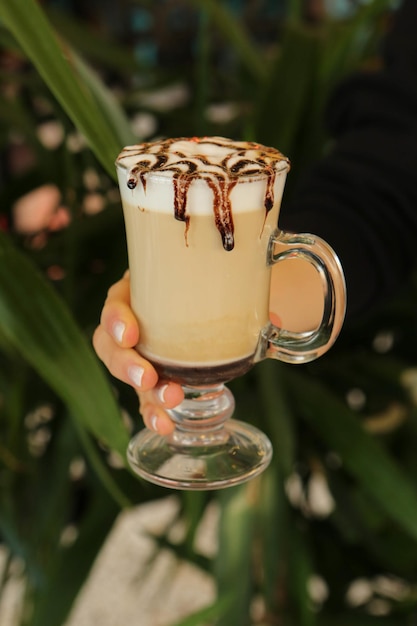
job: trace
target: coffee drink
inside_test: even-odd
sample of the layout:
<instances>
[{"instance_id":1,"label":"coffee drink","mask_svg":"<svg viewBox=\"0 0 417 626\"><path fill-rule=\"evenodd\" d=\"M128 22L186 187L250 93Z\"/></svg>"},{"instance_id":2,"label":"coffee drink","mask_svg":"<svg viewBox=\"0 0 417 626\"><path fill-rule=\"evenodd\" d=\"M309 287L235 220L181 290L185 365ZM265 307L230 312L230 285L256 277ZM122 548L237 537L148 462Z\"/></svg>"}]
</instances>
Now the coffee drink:
<instances>
[{"instance_id":1,"label":"coffee drink","mask_svg":"<svg viewBox=\"0 0 417 626\"><path fill-rule=\"evenodd\" d=\"M140 330L139 352L153 363L163 377L194 385L227 381L246 372L252 366L261 330L268 322L270 270L267 264L268 243L277 226L279 208L289 162L279 151L249 142L238 142L218 137L207 138L175 139L127 147L118 156L117 167L126 227L131 282L131 305L138 318Z\"/></svg>"}]
</instances>

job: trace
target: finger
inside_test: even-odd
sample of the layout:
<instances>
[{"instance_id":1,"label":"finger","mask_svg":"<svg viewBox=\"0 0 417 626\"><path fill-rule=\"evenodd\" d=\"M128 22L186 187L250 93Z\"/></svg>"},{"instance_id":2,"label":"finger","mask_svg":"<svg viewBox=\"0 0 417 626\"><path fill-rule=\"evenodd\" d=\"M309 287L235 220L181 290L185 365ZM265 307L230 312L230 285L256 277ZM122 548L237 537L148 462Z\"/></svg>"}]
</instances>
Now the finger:
<instances>
[{"instance_id":1,"label":"finger","mask_svg":"<svg viewBox=\"0 0 417 626\"><path fill-rule=\"evenodd\" d=\"M135 388L138 391L145 391L153 388L158 383L158 374L150 363L142 357L132 348L124 348L120 347L115 343L110 335L100 325L96 330L93 336L93 346L98 356L103 362L109 371L113 376Z\"/></svg>"},{"instance_id":2,"label":"finger","mask_svg":"<svg viewBox=\"0 0 417 626\"><path fill-rule=\"evenodd\" d=\"M166 411L166 409L173 408L179 404L184 399L184 394L180 385L170 382L160 382L156 387L148 391L139 393L140 405L140 412L147 427L161 435L167 435L173 432L175 425Z\"/></svg>"},{"instance_id":3,"label":"finger","mask_svg":"<svg viewBox=\"0 0 417 626\"><path fill-rule=\"evenodd\" d=\"M159 383L153 388L145 393L140 393L139 395L141 406L147 404L158 405L165 409L170 409L176 407L184 398L184 393L182 387L176 383L168 381L159 381Z\"/></svg>"},{"instance_id":4,"label":"finger","mask_svg":"<svg viewBox=\"0 0 417 626\"><path fill-rule=\"evenodd\" d=\"M156 432L161 435L168 435L172 433L175 427L174 423L169 416L161 406L149 403L142 406L140 411L144 422L147 428Z\"/></svg>"},{"instance_id":5,"label":"finger","mask_svg":"<svg viewBox=\"0 0 417 626\"><path fill-rule=\"evenodd\" d=\"M128 269L121 278L109 288L107 295L107 300L116 300L124 302L128 305L130 304L130 273Z\"/></svg>"},{"instance_id":6,"label":"finger","mask_svg":"<svg viewBox=\"0 0 417 626\"><path fill-rule=\"evenodd\" d=\"M112 286L109 290L101 315L100 323L104 329L108 332L119 345L123 347L133 347L139 342L139 328L137 320L130 306L130 285L127 273L123 278Z\"/></svg>"},{"instance_id":7,"label":"finger","mask_svg":"<svg viewBox=\"0 0 417 626\"><path fill-rule=\"evenodd\" d=\"M282 326L282 322L280 316L275 313L271 311L269 313L269 318L271 323L275 326L281 328Z\"/></svg>"}]
</instances>

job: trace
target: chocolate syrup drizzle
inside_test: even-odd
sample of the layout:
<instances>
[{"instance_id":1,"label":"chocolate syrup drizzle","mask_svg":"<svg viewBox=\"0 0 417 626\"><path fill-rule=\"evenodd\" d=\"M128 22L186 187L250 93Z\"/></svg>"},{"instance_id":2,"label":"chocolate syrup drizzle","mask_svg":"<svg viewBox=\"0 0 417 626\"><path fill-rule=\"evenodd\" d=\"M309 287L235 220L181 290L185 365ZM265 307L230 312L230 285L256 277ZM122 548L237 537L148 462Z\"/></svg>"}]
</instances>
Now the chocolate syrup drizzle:
<instances>
[{"instance_id":1,"label":"chocolate syrup drizzle","mask_svg":"<svg viewBox=\"0 0 417 626\"><path fill-rule=\"evenodd\" d=\"M221 236L224 249L230 252L234 247L234 231L233 216L230 195L233 188L242 177L253 177L266 176L266 187L264 199L265 213L265 220L274 203L274 186L278 162L285 162L289 168L289 161L276 149L263 146L253 142L236 142L220 137L198 137L169 139L152 143L145 143L124 148L116 161L120 165L136 156L138 159L128 172L127 187L133 191L140 182L146 193L147 174L157 171L164 172L172 172L174 191L174 214L176 219L185 223L185 235L186 241L191 218L187 211L187 200L189 188L193 180L200 179L205 181L213 193L213 207L215 224ZM204 147L227 148L227 155L220 159L204 153ZM201 145L202 151L194 150L187 154L179 150L175 143L184 142Z\"/></svg>"}]
</instances>

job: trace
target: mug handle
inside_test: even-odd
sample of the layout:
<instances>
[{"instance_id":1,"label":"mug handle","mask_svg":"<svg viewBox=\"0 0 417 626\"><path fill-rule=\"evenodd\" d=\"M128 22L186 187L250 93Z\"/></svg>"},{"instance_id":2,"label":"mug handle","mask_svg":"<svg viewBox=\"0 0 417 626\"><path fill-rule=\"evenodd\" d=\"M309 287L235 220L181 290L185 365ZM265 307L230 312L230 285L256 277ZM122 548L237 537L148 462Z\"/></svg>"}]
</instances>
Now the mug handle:
<instances>
[{"instance_id":1,"label":"mug handle","mask_svg":"<svg viewBox=\"0 0 417 626\"><path fill-rule=\"evenodd\" d=\"M340 331L343 323L346 307L346 288L344 275L339 259L329 244L319 237L308 233L297 234L276 230L270 239L267 254L267 264L271 266L282 261L295 258L304 260L310 263L318 273L322 283L324 303L322 320L317 328L311 331L303 332L294 332L282 329L270 323L262 329L257 351L254 362L269 358L277 359L284 362L295 364L301 364L309 362L321 356L332 346ZM277 247L285 250L276 252Z\"/></svg>"}]
</instances>

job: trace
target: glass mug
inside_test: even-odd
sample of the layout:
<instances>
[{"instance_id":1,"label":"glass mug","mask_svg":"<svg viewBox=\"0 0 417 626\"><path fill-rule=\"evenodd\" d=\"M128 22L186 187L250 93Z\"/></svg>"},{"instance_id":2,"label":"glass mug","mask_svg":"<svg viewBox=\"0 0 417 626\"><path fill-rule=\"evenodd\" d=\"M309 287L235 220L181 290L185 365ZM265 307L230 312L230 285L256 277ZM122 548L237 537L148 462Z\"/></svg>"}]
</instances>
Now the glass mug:
<instances>
[{"instance_id":1,"label":"glass mug","mask_svg":"<svg viewBox=\"0 0 417 626\"><path fill-rule=\"evenodd\" d=\"M277 150L249 142L239 142L219 137L171 139L125 147L116 162L125 222L131 283L131 305L140 325L139 352L153 364L162 379L176 381L184 387L185 400L169 413L176 426L172 435L161 436L144 428L133 438L128 449L128 459L133 469L142 477L156 484L179 489L215 489L237 484L254 477L266 468L272 456L272 447L266 436L252 425L231 419L234 407L233 395L224 383L244 374L263 358L274 358L289 363L306 363L326 352L335 340L343 323L346 297L344 277L338 258L328 244L314 235L287 233L277 229L278 217L289 161ZM273 325L269 319L270 277L272 265L290 258L301 258L312 265L320 277L323 289L323 315L319 326L311 332L291 332Z\"/></svg>"}]
</instances>

